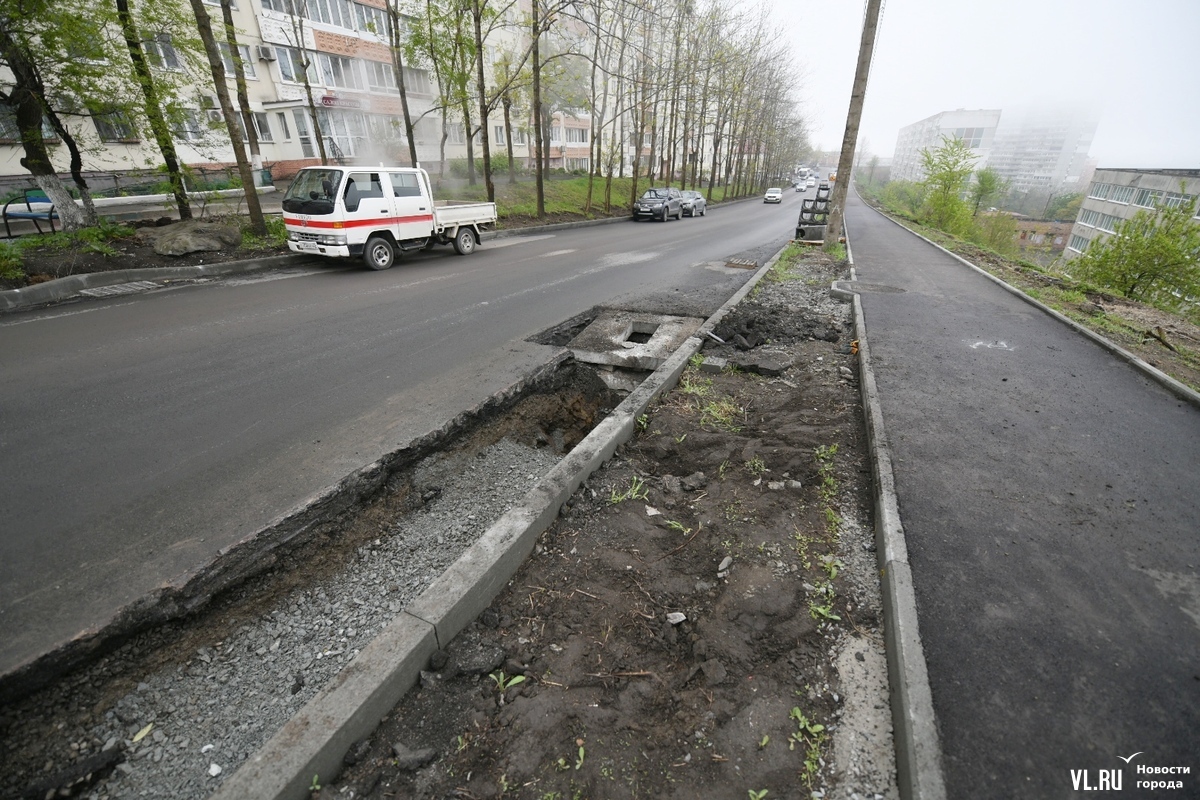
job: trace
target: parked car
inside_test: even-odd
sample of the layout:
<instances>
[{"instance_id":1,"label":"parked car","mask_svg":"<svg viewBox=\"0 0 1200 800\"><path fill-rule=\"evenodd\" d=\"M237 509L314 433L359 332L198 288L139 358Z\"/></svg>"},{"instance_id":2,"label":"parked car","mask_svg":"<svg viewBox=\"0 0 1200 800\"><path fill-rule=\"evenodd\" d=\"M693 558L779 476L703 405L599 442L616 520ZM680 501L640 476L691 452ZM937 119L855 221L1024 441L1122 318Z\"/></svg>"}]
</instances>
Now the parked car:
<instances>
[{"instance_id":1,"label":"parked car","mask_svg":"<svg viewBox=\"0 0 1200 800\"><path fill-rule=\"evenodd\" d=\"M682 210L685 215L693 217L698 216L704 216L706 213L706 200L702 193L690 190L681 191L683 196L682 205Z\"/></svg>"},{"instance_id":2,"label":"parked car","mask_svg":"<svg viewBox=\"0 0 1200 800\"><path fill-rule=\"evenodd\" d=\"M671 217L681 220L683 213L683 198L680 190L671 186L647 189L634 205L632 214L635 221L645 218L656 219L666 222Z\"/></svg>"},{"instance_id":3,"label":"parked car","mask_svg":"<svg viewBox=\"0 0 1200 800\"><path fill-rule=\"evenodd\" d=\"M813 178L809 178L807 181L807 187L815 187L816 185L816 180Z\"/></svg>"},{"instance_id":4,"label":"parked car","mask_svg":"<svg viewBox=\"0 0 1200 800\"><path fill-rule=\"evenodd\" d=\"M768 188L764 197L764 203L782 203L782 189L777 187L772 188Z\"/></svg>"}]
</instances>

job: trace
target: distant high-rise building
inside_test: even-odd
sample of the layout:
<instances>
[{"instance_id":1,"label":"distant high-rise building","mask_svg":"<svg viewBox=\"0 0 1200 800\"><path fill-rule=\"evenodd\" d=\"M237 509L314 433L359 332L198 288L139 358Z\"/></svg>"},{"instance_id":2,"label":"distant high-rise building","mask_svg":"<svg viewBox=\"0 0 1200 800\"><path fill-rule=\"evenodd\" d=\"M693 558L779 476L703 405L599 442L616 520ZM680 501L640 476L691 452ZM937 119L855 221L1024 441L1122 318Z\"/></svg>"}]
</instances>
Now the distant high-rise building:
<instances>
[{"instance_id":1,"label":"distant high-rise building","mask_svg":"<svg viewBox=\"0 0 1200 800\"><path fill-rule=\"evenodd\" d=\"M899 133L891 171L891 180L921 181L925 176L921 159L921 150L926 149L932 150L941 146L943 137L962 139L979 158L977 168L987 162L1001 117L1001 110L969 110L960 109L940 113L902 128Z\"/></svg>"},{"instance_id":2,"label":"distant high-rise building","mask_svg":"<svg viewBox=\"0 0 1200 800\"><path fill-rule=\"evenodd\" d=\"M1058 106L1053 108L1008 110L996 133L994 144L987 163L1008 182L1011 194L1033 197L1047 197L1065 191L1075 191L1086 185L1089 162L1089 152L1098 122L1098 114L1086 109Z\"/></svg>"}]
</instances>

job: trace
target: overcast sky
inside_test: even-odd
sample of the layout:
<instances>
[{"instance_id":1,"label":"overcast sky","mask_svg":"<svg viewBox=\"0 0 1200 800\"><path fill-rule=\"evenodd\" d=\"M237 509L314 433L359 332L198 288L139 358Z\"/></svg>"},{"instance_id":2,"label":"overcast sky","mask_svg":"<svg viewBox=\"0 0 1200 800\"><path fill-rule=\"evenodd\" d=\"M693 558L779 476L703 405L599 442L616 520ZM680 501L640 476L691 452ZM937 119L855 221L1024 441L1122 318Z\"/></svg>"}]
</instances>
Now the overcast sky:
<instances>
[{"instance_id":1,"label":"overcast sky","mask_svg":"<svg viewBox=\"0 0 1200 800\"><path fill-rule=\"evenodd\" d=\"M1200 0L885 0L858 146L880 156L891 157L899 128L942 111L958 109L1010 109L1022 104L1056 104L1079 100L1093 104L1101 119L1090 151L1101 167L1200 168ZM808 77L801 93L814 144L825 150L840 148L857 58L865 0L740 0L748 7L765 5L775 27L785 33L785 46Z\"/></svg>"}]
</instances>

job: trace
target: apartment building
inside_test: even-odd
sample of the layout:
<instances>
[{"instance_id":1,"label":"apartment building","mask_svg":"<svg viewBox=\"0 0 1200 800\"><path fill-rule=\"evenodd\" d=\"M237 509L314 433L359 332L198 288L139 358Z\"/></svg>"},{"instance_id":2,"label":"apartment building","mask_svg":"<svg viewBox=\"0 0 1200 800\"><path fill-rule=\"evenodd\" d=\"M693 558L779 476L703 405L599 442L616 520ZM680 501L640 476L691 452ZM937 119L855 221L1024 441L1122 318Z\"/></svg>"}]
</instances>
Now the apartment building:
<instances>
[{"instance_id":1,"label":"apartment building","mask_svg":"<svg viewBox=\"0 0 1200 800\"><path fill-rule=\"evenodd\" d=\"M978 158L977 167L987 163L1001 118L1001 110L958 110L939 113L900 129L891 168L891 180L922 181L925 177L921 156L922 149L933 150L942 145L943 137L962 139Z\"/></svg>"},{"instance_id":2,"label":"apartment building","mask_svg":"<svg viewBox=\"0 0 1200 800\"><path fill-rule=\"evenodd\" d=\"M1056 105L1048 107L1006 111L1004 119L998 128L986 165L997 171L1008 183L1012 194L1046 197L1062 191L1075 190L1084 184L1089 166L1089 152L1098 124L1098 116L1090 109Z\"/></svg>"},{"instance_id":3,"label":"apartment building","mask_svg":"<svg viewBox=\"0 0 1200 800\"><path fill-rule=\"evenodd\" d=\"M387 24L385 0L236 0L233 15L245 72L251 119L259 141L262 164L277 177L287 177L301 167L319 162L321 143L330 161L409 164L410 159L401 103L386 36ZM72 132L87 152L88 173L147 172L147 166L162 163L155 142L117 111L97 108L69 120ZM467 158L466 132L461 116L438 111L436 78L424 68L404 67L404 79L418 161L430 171L438 171L444 154L446 161ZM176 94L186 108L172 131L181 162L195 166L232 163L234 159L212 83L202 79ZM549 133L551 168L586 169L589 164L589 118L554 116ZM20 164L23 151L11 110L0 105L0 183L28 180L28 172ZM143 44L157 74L175 77L178 86L186 69L169 31L160 31ZM526 109L513 110L514 159L528 163L532 156L532 126ZM506 156L506 133L502 114L488 120L493 155ZM48 126L44 133L56 165L65 173L69 155ZM204 0L220 40L221 12L218 0ZM230 46L221 42L231 95L235 92ZM323 141L317 143L308 96L310 89ZM503 29L488 49L506 46ZM512 47L517 48L516 34L508 32ZM474 155L481 153L476 136ZM127 74L128 62L119 66Z\"/></svg>"},{"instance_id":4,"label":"apartment building","mask_svg":"<svg viewBox=\"0 0 1200 800\"><path fill-rule=\"evenodd\" d=\"M1200 194L1200 170L1186 170L1096 169L1070 234L1064 255L1068 259L1076 257L1085 250L1093 240L1106 238L1113 235L1119 222L1131 218L1141 210L1163 207L1175 207ZM1200 208L1196 217L1200 221Z\"/></svg>"}]
</instances>

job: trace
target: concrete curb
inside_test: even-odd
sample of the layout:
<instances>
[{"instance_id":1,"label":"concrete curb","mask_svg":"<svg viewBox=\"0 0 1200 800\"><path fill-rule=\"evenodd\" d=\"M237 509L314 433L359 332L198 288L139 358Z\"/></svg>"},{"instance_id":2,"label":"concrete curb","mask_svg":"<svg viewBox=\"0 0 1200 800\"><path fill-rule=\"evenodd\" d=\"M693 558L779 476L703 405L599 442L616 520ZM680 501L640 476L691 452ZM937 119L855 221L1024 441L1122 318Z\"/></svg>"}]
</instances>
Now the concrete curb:
<instances>
[{"instance_id":1,"label":"concrete curb","mask_svg":"<svg viewBox=\"0 0 1200 800\"><path fill-rule=\"evenodd\" d=\"M932 245L1021 299L1071 328L1143 372L1177 397L1200 408L1200 393L1168 375L1134 354L1121 347L1114 342L1075 321L969 261L908 227L884 213L867 204L874 211L911 234Z\"/></svg>"},{"instance_id":2,"label":"concrete curb","mask_svg":"<svg viewBox=\"0 0 1200 800\"><path fill-rule=\"evenodd\" d=\"M900 519L891 460L878 391L873 372L864 316L859 295L854 292L851 296L859 350L860 384L875 490L877 564L879 564L885 625L885 645L889 678L898 786L903 800L945 800L946 794L942 765L942 756L926 662L920 637L916 602L903 527ZM856 281L850 237L847 230L847 257L851 264L851 279ZM840 289L839 297L849 293Z\"/></svg>"},{"instance_id":3,"label":"concrete curb","mask_svg":"<svg viewBox=\"0 0 1200 800\"><path fill-rule=\"evenodd\" d=\"M657 370L626 398L523 498L522 503L502 516L470 548L401 613L364 650L211 795L211 800L300 800L307 797L312 776L334 776L340 772L343 757L353 743L372 733L382 718L416 682L434 650L445 646L493 601L532 550L538 536L552 523L563 505L584 480L634 434L637 419L655 399L673 387L691 359L701 348L703 336L746 296L777 261L782 250L769 261Z\"/></svg>"},{"instance_id":4,"label":"concrete curb","mask_svg":"<svg viewBox=\"0 0 1200 800\"><path fill-rule=\"evenodd\" d=\"M0 313L68 299L83 290L146 280L175 279L187 279L244 273L312 262L313 257L290 253L261 258L201 265L177 267L159 267L90 273L70 276L23 288L0 291Z\"/></svg>"}]
</instances>

